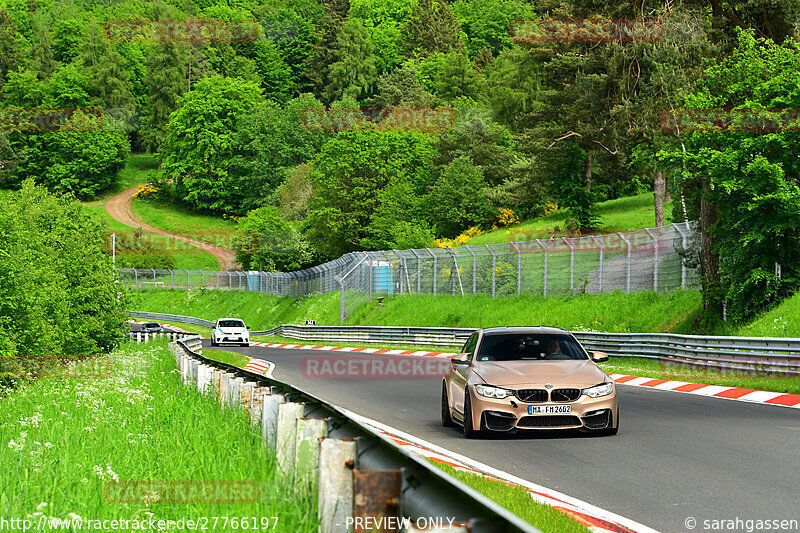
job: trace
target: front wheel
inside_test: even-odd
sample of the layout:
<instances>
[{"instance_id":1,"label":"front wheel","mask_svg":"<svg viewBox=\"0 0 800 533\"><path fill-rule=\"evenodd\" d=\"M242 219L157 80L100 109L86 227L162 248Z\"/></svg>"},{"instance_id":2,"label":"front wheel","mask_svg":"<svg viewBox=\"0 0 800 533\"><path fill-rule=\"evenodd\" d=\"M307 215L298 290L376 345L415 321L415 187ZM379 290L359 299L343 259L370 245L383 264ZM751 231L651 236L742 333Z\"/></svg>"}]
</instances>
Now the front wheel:
<instances>
[{"instance_id":1,"label":"front wheel","mask_svg":"<svg viewBox=\"0 0 800 533\"><path fill-rule=\"evenodd\" d=\"M211 346L214 347L219 345L215 342L213 335L211 338Z\"/></svg>"},{"instance_id":2,"label":"front wheel","mask_svg":"<svg viewBox=\"0 0 800 533\"><path fill-rule=\"evenodd\" d=\"M475 438L480 436L480 431L475 429L473 425L473 416L470 396L468 389L465 389L464 419L463 426L463 433L466 438Z\"/></svg>"},{"instance_id":3,"label":"front wheel","mask_svg":"<svg viewBox=\"0 0 800 533\"><path fill-rule=\"evenodd\" d=\"M242 343L241 346L244 347L248 347L250 346L249 343Z\"/></svg>"},{"instance_id":4,"label":"front wheel","mask_svg":"<svg viewBox=\"0 0 800 533\"><path fill-rule=\"evenodd\" d=\"M441 419L443 427L452 427L454 424L451 415L447 393L446 385L444 382L442 385L441 410Z\"/></svg>"}]
</instances>

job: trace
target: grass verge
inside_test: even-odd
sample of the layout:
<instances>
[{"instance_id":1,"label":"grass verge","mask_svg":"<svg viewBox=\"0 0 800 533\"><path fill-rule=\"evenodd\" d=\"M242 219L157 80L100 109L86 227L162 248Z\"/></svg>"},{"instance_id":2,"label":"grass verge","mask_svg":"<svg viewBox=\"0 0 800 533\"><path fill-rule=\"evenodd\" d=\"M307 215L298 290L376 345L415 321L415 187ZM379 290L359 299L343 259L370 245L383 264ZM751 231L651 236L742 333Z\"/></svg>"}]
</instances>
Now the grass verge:
<instances>
[{"instance_id":1,"label":"grass verge","mask_svg":"<svg viewBox=\"0 0 800 533\"><path fill-rule=\"evenodd\" d=\"M485 478L471 473L456 469L448 465L431 461L436 466L440 468L448 474L498 503L519 517L538 528L544 533L588 533L590 529L552 507L533 500L530 493L521 487L510 486L503 482Z\"/></svg>"},{"instance_id":2,"label":"grass verge","mask_svg":"<svg viewBox=\"0 0 800 533\"><path fill-rule=\"evenodd\" d=\"M316 506L309 495L296 494L279 479L274 456L264 447L243 411L221 412L219 405L195 389L183 387L165 343L128 344L111 355L112 375L101 379L55 379L20 382L16 391L0 400L0 462L9 473L0 477L0 516L38 519L42 517L82 520L86 530L88 520L136 519L175 520L208 516L227 517L280 517L277 530L307 532L317 531ZM259 488L253 503L231 504L209 502L186 504L158 503L159 494L149 493L150 503L110 503L104 496L104 486L114 487L116 481L245 481L257 483ZM231 522L226 528L220 521L214 531L240 531Z\"/></svg>"},{"instance_id":3,"label":"grass verge","mask_svg":"<svg viewBox=\"0 0 800 533\"><path fill-rule=\"evenodd\" d=\"M598 233L613 233L634 231L655 226L654 202L652 193L645 193L639 195L601 202L597 205L601 229ZM512 241L522 241L547 237L553 234L554 228L559 227L558 236L569 235L564 229L570 216L567 210L560 210L548 215L523 221L521 223L477 236L469 240L467 244L471 245L494 244ZM666 203L664 208L667 224L671 223L671 203Z\"/></svg>"},{"instance_id":4,"label":"grass verge","mask_svg":"<svg viewBox=\"0 0 800 533\"><path fill-rule=\"evenodd\" d=\"M376 302L365 304L346 320L347 325L480 327L507 325L550 325L575 330L592 330L610 332L662 332L687 333L700 308L700 293L678 291L667 294L648 292L626 294L619 292L596 295L589 294L564 297L517 296L493 299L486 295L454 296L408 295L387 297L380 307ZM245 291L183 290L160 290L133 293L131 305L134 310L179 314L214 320L224 316L241 317L254 330L265 330L281 324L303 324L308 319L314 319L317 325L339 325L339 293L298 298L278 297Z\"/></svg>"},{"instance_id":5,"label":"grass verge","mask_svg":"<svg viewBox=\"0 0 800 533\"><path fill-rule=\"evenodd\" d=\"M741 388L795 394L800 394L800 377L787 377L756 375L744 373L727 373L710 370L667 366L661 361L642 358L635 358L617 357L599 365L607 374L616 373L663 379Z\"/></svg>"},{"instance_id":6,"label":"grass verge","mask_svg":"<svg viewBox=\"0 0 800 533\"><path fill-rule=\"evenodd\" d=\"M234 352L222 350L211 349L203 348L203 356L222 363L228 364L242 368L248 364L249 358L244 355Z\"/></svg>"}]
</instances>

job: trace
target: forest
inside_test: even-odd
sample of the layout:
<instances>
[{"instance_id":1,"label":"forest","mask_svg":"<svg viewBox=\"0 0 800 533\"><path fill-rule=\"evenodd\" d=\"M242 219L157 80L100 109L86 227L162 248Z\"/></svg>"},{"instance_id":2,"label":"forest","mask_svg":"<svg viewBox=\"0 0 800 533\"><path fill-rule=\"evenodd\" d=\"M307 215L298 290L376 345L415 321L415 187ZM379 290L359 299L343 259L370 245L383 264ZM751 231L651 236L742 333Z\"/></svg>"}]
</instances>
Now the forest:
<instances>
[{"instance_id":1,"label":"forest","mask_svg":"<svg viewBox=\"0 0 800 533\"><path fill-rule=\"evenodd\" d=\"M130 152L158 154L158 170L151 172L152 194L200 212L236 218L241 229L240 256L244 268L287 270L316 264L354 250L421 247L563 209L570 211L569 229L578 232L601 231L595 207L600 201L654 191L656 224L664 224L664 201L672 199L672 221L697 221L704 304L709 317L720 315L725 301L730 315L741 319L794 293L800 283L800 202L797 127L793 122L800 98L799 0L645 0L612 2L596 0L231 0L115 1L0 0L0 188L18 189L27 178L53 192L89 201L113 187Z\"/></svg>"}]
</instances>

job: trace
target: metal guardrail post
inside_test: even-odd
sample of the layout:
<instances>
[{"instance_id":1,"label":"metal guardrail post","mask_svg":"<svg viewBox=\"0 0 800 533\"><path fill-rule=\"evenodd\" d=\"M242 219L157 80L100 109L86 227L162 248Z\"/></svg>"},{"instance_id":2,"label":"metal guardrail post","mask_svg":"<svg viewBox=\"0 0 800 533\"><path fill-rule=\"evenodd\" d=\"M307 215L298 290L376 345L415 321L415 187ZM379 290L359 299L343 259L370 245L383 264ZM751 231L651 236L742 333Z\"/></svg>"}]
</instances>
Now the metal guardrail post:
<instances>
[{"instance_id":1,"label":"metal guardrail post","mask_svg":"<svg viewBox=\"0 0 800 533\"><path fill-rule=\"evenodd\" d=\"M658 252L658 241L657 237L653 234L649 228L644 229L653 241L653 253L654 257L653 272L653 290L657 292L658 290L659 259Z\"/></svg>"},{"instance_id":2,"label":"metal guardrail post","mask_svg":"<svg viewBox=\"0 0 800 533\"><path fill-rule=\"evenodd\" d=\"M492 264L492 290L491 292L492 298L495 298L496 290L496 284L497 262L497 254L489 244L485 244L486 248L491 252L493 257Z\"/></svg>"},{"instance_id":3,"label":"metal guardrail post","mask_svg":"<svg viewBox=\"0 0 800 533\"><path fill-rule=\"evenodd\" d=\"M567 245L570 249L570 295L574 290L574 285L575 263L575 252L573 243L571 238L563 237L561 238Z\"/></svg>"},{"instance_id":4,"label":"metal guardrail post","mask_svg":"<svg viewBox=\"0 0 800 533\"><path fill-rule=\"evenodd\" d=\"M521 251L518 245L513 241L509 241L510 245L516 250L518 260L517 263L517 294L520 295L521 293Z\"/></svg>"},{"instance_id":5,"label":"metal guardrail post","mask_svg":"<svg viewBox=\"0 0 800 533\"><path fill-rule=\"evenodd\" d=\"M686 289L687 270L683 256L679 256L681 264L681 288ZM688 244L687 240L686 235L680 228L680 224L673 224L673 226L680 236L681 238L681 245L685 252L688 248Z\"/></svg>"},{"instance_id":6,"label":"metal guardrail post","mask_svg":"<svg viewBox=\"0 0 800 533\"><path fill-rule=\"evenodd\" d=\"M345 294L343 280L337 276L336 281L338 282L340 289L340 324L343 324L346 317L345 312Z\"/></svg>"},{"instance_id":7,"label":"metal guardrail post","mask_svg":"<svg viewBox=\"0 0 800 533\"><path fill-rule=\"evenodd\" d=\"M373 262L371 258L369 258L369 254L366 255L369 259L368 264L369 271L368 269L369 293L369 301L372 302L373 300L373 294L374 272L374 267Z\"/></svg>"},{"instance_id":8,"label":"metal guardrail post","mask_svg":"<svg viewBox=\"0 0 800 533\"><path fill-rule=\"evenodd\" d=\"M438 268L438 264L437 257L430 248L426 248L427 252L433 257L433 295L437 295Z\"/></svg>"},{"instance_id":9,"label":"metal guardrail post","mask_svg":"<svg viewBox=\"0 0 800 533\"><path fill-rule=\"evenodd\" d=\"M599 288L598 293L602 293L603 287L603 274L604 252L604 247L601 240L594 236L590 236L593 240L598 246L600 250L599 262L598 273L598 286Z\"/></svg>"},{"instance_id":10,"label":"metal guardrail post","mask_svg":"<svg viewBox=\"0 0 800 533\"><path fill-rule=\"evenodd\" d=\"M137 291L139 290L138 275L138 270L134 268L135 282L135 287Z\"/></svg>"},{"instance_id":11,"label":"metal guardrail post","mask_svg":"<svg viewBox=\"0 0 800 533\"><path fill-rule=\"evenodd\" d=\"M627 262L626 285L626 293L630 293L631 277L631 254L632 252L631 243L629 239L625 237L623 233L617 233L626 244L627 246Z\"/></svg>"},{"instance_id":12,"label":"metal guardrail post","mask_svg":"<svg viewBox=\"0 0 800 533\"><path fill-rule=\"evenodd\" d=\"M191 287L190 280L190 272L187 268L186 272L187 274L187 289L188 291Z\"/></svg>"},{"instance_id":13,"label":"metal guardrail post","mask_svg":"<svg viewBox=\"0 0 800 533\"><path fill-rule=\"evenodd\" d=\"M473 282L473 291L472 289L473 294L477 294L477 257L470 245L465 245L466 249L469 251L473 258L473 270L472 274Z\"/></svg>"},{"instance_id":14,"label":"metal guardrail post","mask_svg":"<svg viewBox=\"0 0 800 533\"><path fill-rule=\"evenodd\" d=\"M174 289L174 270L170 269L171 281L171 289Z\"/></svg>"},{"instance_id":15,"label":"metal guardrail post","mask_svg":"<svg viewBox=\"0 0 800 533\"><path fill-rule=\"evenodd\" d=\"M412 254L417 258L418 267L417 280L417 294L421 294L421 273L422 267L421 269L422 263L421 256L413 249L411 249Z\"/></svg>"},{"instance_id":16,"label":"metal guardrail post","mask_svg":"<svg viewBox=\"0 0 800 533\"><path fill-rule=\"evenodd\" d=\"M543 296L546 297L548 288L548 277L549 255L549 249L546 244L541 241L540 239L536 239L536 241L544 250L544 268L543 291Z\"/></svg>"},{"instance_id":17,"label":"metal guardrail post","mask_svg":"<svg viewBox=\"0 0 800 533\"><path fill-rule=\"evenodd\" d=\"M151 269L153 276L153 288L155 289L157 285L156 284L156 273L155 269Z\"/></svg>"},{"instance_id":18,"label":"metal guardrail post","mask_svg":"<svg viewBox=\"0 0 800 533\"><path fill-rule=\"evenodd\" d=\"M404 285L407 284L408 276L405 258L401 254L398 250L392 248L392 252L397 255L400 261L400 273L398 274L399 282L399 286L400 294L403 295L404 293ZM403 276L405 275L405 281Z\"/></svg>"},{"instance_id":19,"label":"metal guardrail post","mask_svg":"<svg viewBox=\"0 0 800 533\"><path fill-rule=\"evenodd\" d=\"M344 439L325 438L320 441L319 469L320 473L325 472L325 475L319 475L318 496L318 515L320 522L319 533L339 533L353 507L354 493L353 470L357 457L357 443L355 439Z\"/></svg>"},{"instance_id":20,"label":"metal guardrail post","mask_svg":"<svg viewBox=\"0 0 800 533\"><path fill-rule=\"evenodd\" d=\"M453 260L453 270L451 273L451 281L454 273L457 279L460 293L463 298L464 294L463 287L460 275L459 267L457 261L457 256L450 247L445 247L445 248L451 256ZM452 295L455 295L456 291L455 282L452 282Z\"/></svg>"}]
</instances>

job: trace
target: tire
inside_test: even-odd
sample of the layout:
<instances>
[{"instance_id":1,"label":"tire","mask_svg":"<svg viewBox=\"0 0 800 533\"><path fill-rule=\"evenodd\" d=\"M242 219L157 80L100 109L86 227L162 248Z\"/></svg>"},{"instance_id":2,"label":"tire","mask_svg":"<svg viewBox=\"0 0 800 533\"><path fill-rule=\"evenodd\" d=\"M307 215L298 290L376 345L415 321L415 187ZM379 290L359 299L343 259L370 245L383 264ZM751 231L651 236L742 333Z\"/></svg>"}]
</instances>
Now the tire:
<instances>
[{"instance_id":1,"label":"tire","mask_svg":"<svg viewBox=\"0 0 800 533\"><path fill-rule=\"evenodd\" d=\"M211 346L214 347L219 345L214 341L214 337L212 335L211 340Z\"/></svg>"},{"instance_id":2,"label":"tire","mask_svg":"<svg viewBox=\"0 0 800 533\"><path fill-rule=\"evenodd\" d=\"M248 343L242 343L241 346L244 347L248 347L251 345Z\"/></svg>"},{"instance_id":3,"label":"tire","mask_svg":"<svg viewBox=\"0 0 800 533\"><path fill-rule=\"evenodd\" d=\"M479 437L481 433L479 430L475 430L473 426L473 416L470 396L467 388L465 392L464 419L463 426L462 426L464 437L470 439Z\"/></svg>"},{"instance_id":4,"label":"tire","mask_svg":"<svg viewBox=\"0 0 800 533\"><path fill-rule=\"evenodd\" d=\"M442 387L441 410L441 419L443 427L450 427L455 426L451 416L447 394L446 384L443 381Z\"/></svg>"}]
</instances>

